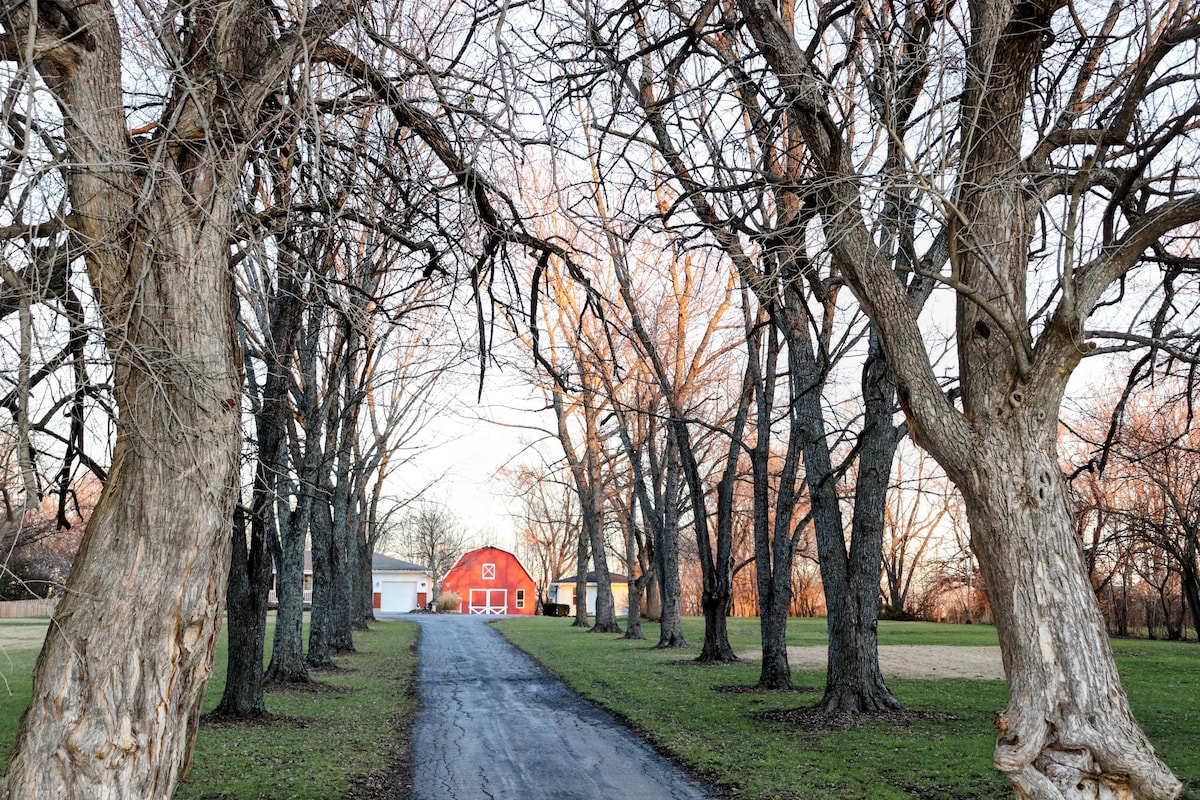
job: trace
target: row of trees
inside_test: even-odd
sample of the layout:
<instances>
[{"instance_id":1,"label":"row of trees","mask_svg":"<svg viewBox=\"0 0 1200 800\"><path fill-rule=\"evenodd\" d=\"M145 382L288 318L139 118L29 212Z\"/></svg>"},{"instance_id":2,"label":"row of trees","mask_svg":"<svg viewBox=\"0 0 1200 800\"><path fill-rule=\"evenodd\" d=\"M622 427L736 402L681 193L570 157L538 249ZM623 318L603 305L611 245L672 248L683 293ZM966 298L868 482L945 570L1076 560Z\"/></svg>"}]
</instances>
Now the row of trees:
<instances>
[{"instance_id":1,"label":"row of trees","mask_svg":"<svg viewBox=\"0 0 1200 800\"><path fill-rule=\"evenodd\" d=\"M1196 503L1195 434L1184 397L1162 390L1138 394L1136 409L1116 396L1096 398L1091 409L1073 414L1064 429L1066 464L1088 569L1108 629L1113 635L1181 638L1196 625L1193 605L1197 542ZM883 612L890 618L941 621L991 621L986 589L970 552L960 499L932 461L910 447L900 449L885 509L880 596ZM579 543L580 521L577 496L551 458L513 471L512 490L519 512L520 548L540 587L554 578L578 570ZM635 599L645 617L657 621L659 601L652 546L626 535L622 521L631 518L621 499L630 493L628 465L621 462L610 436L603 477L606 557L634 577ZM730 615L759 615L750 503L743 487L736 498L732 546L734 565ZM792 565L792 616L824 614L825 605L815 546L806 528ZM700 615L703 581L695 544L689 529L680 543L679 605L684 615ZM844 508L853 503L854 485L838 486ZM749 486L748 466L740 464L739 487ZM1108 462L1101 471L1096 464L1102 456Z\"/></svg>"},{"instance_id":2,"label":"row of trees","mask_svg":"<svg viewBox=\"0 0 1200 800\"><path fill-rule=\"evenodd\" d=\"M1195 83L1184 65L1194 55L1198 31L1194 8L1181 5L1086 7L1053 3L898 4L812 7L745 0L735 4L571 4L514 30L542 60L527 69L560 99L545 115L557 177L541 225L580 253L572 265L543 260L531 272L530 343L557 411L573 403L580 424L557 435L571 464L591 464L589 481L575 480L585 526L603 470L623 475L645 531L678 533L681 514L697 545L706 629L701 659L730 659L721 620L730 605L739 464L746 464L763 630L763 684L787 685L779 625L799 530L810 523L823 572L831 641L825 708L895 708L878 672L874 641L884 498L897 442L905 432L938 461L960 493L1006 657L1012 702L1001 716L996 761L1022 797L1057 798L1073 792L1173 796L1179 784L1149 748L1124 702L1087 569L1059 449L1059 408L1082 356L1150 346L1136 377L1173 370L1194 356L1195 332L1182 322L1195 272L1191 241L1200 201L1176 165L1194 162ZM837 485L845 479L855 490L847 539ZM656 552L659 580L671 580L677 545ZM670 592L663 590L664 641L670 638ZM699 366L721 359L734 365L700 377ZM856 369L858 393L833 381ZM604 549L590 548L598 574Z\"/></svg>"},{"instance_id":3,"label":"row of trees","mask_svg":"<svg viewBox=\"0 0 1200 800\"><path fill-rule=\"evenodd\" d=\"M812 535L829 612L830 662L823 708L846 711L899 708L880 676L874 642L887 489L898 442L907 434L937 461L959 491L1002 644L1010 690L994 760L1023 799L1093 796L1174 797L1180 788L1129 714L1085 561L1059 450L1059 408L1083 356L1145 348L1136 377L1176 370L1196 353L1191 309L1200 196L1195 187L1197 88L1192 72L1200 26L1192 3L983 2L802 5L761 1L386 6L330 1L297 8L187 0L162 6L56 0L15 5L0 24L9 87L4 102L5 317L15 319L17 460L27 506L38 491L33 442L33 330L55 329L49 372L73 375L63 447L80 459L95 451L82 413L108 383L118 416L106 480L34 677L34 693L0 797L169 796L189 748L185 731L208 672L232 548L230 594L248 641L261 629L254 594L271 548L287 594L306 534L322 567L309 660L345 645L355 561L385 467L401 357L392 337L420 329L424 304L465 283L483 350L503 319L525 340L547 399L595 573L606 575L605 525L620 527L626 561L656 583L663 646L679 646L679 544L689 536L701 569L704 661L734 658L726 637L738 524L752 531L766 686L789 685L784 636L796 550ZM250 503L238 503L243 396L255 422ZM276 642L280 678L303 668L296 638ZM298 610L281 598L280 629L298 631ZM441 364L418 334L418 373ZM102 332L103 351L84 335L90 321ZM616 626L606 606L596 628Z\"/></svg>"},{"instance_id":4,"label":"row of trees","mask_svg":"<svg viewBox=\"0 0 1200 800\"><path fill-rule=\"evenodd\" d=\"M1 24L5 75L3 197L5 314L19 347L11 406L24 509L35 507L48 483L64 499L80 463L104 480L36 670L33 690L0 797L169 797L192 744L188 734L211 663L220 610L229 607L230 679L220 712L261 713L263 633L273 564L280 610L267 680L298 680L352 646L351 631L370 613L369 568L384 480L421 428L434 384L471 337L445 336L448 299L467 280L482 298L493 265L508 241L523 241L520 227L472 163L489 124L466 99L460 106L438 94L451 73L458 91L474 84L460 53L487 14L431 8L401 19L398 10L333 1L316 9L199 3L163 6L42 2L9 11ZM303 550L314 557L313 621L307 647L301 639ZM38 467L57 455L62 465L47 482Z\"/></svg>"},{"instance_id":5,"label":"row of trees","mask_svg":"<svg viewBox=\"0 0 1200 800\"><path fill-rule=\"evenodd\" d=\"M1186 385L1168 380L1149 391L1122 399L1120 411L1115 416L1107 409L1093 409L1075 431L1082 450L1092 458L1083 461L1075 481L1078 517L1085 544L1085 555L1109 630L1118 635L1146 634L1173 639L1182 638L1186 619L1200 638L1200 561L1196 560L1200 543L1200 434L1196 428Z\"/></svg>"}]
</instances>

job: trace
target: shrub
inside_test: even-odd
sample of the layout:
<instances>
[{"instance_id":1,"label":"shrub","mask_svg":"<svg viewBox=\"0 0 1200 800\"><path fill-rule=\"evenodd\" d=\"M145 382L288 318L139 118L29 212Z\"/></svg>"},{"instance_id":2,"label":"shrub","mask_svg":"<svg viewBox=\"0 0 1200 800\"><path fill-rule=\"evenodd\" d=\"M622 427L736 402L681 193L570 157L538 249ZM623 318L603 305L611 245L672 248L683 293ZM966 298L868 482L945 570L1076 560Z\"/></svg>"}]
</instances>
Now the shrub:
<instances>
[{"instance_id":1,"label":"shrub","mask_svg":"<svg viewBox=\"0 0 1200 800\"><path fill-rule=\"evenodd\" d=\"M542 606L544 616L553 617L564 617L569 616L570 606L566 604L559 604L548 602L544 602Z\"/></svg>"},{"instance_id":2,"label":"shrub","mask_svg":"<svg viewBox=\"0 0 1200 800\"><path fill-rule=\"evenodd\" d=\"M883 604L880 609L879 614L879 619L893 621L914 621L918 618L904 608L898 608L889 604Z\"/></svg>"},{"instance_id":3,"label":"shrub","mask_svg":"<svg viewBox=\"0 0 1200 800\"><path fill-rule=\"evenodd\" d=\"M460 604L460 597L456 594L452 592L446 592L441 594L437 597L435 602L437 611L442 613L451 612L457 612Z\"/></svg>"}]
</instances>

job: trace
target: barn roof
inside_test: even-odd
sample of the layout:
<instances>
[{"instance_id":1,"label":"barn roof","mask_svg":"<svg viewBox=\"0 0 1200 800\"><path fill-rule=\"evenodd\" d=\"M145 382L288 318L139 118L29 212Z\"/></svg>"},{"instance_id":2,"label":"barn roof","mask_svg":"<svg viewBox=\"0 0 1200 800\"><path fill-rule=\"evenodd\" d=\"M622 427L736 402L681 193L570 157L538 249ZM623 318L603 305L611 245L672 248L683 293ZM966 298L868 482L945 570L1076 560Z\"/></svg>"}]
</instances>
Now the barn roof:
<instances>
[{"instance_id":1,"label":"barn roof","mask_svg":"<svg viewBox=\"0 0 1200 800\"><path fill-rule=\"evenodd\" d=\"M488 545L471 550L465 553L456 561L454 565L447 573L447 579L457 570L460 565L470 557L482 551L491 550L501 553L511 558L525 573L528 578L532 581L532 576L518 556L511 552L498 547Z\"/></svg>"}]
</instances>

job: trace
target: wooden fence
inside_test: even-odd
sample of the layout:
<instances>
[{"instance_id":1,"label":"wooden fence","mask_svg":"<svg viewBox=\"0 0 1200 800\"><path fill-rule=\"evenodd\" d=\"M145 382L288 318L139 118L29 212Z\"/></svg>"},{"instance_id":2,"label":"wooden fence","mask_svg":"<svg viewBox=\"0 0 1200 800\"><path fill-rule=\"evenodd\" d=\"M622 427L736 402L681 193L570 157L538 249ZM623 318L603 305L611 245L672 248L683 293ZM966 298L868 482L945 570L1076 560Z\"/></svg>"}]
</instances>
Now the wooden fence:
<instances>
[{"instance_id":1,"label":"wooden fence","mask_svg":"<svg viewBox=\"0 0 1200 800\"><path fill-rule=\"evenodd\" d=\"M58 600L39 600L0 601L0 619L8 619L30 617L50 617Z\"/></svg>"}]
</instances>

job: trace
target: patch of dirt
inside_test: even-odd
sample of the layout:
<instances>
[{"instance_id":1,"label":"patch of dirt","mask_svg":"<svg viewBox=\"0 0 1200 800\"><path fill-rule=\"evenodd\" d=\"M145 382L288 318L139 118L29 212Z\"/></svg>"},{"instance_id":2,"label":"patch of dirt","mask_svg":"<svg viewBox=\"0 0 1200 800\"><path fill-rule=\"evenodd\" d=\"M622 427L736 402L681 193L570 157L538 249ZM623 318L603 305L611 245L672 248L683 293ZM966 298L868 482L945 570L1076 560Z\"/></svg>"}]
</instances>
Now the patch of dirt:
<instances>
[{"instance_id":1,"label":"patch of dirt","mask_svg":"<svg viewBox=\"0 0 1200 800\"><path fill-rule=\"evenodd\" d=\"M0 625L0 649L6 646L19 647L36 646L40 647L46 636L48 628L48 624L10 624Z\"/></svg>"},{"instance_id":2,"label":"patch of dirt","mask_svg":"<svg viewBox=\"0 0 1200 800\"><path fill-rule=\"evenodd\" d=\"M800 707L792 709L779 709L760 712L752 717L757 720L787 723L810 733L823 733L833 731L853 730L865 725L882 724L903 727L907 727L915 720L928 720L938 722L944 722L956 719L952 715L929 712L911 711L878 712L854 714L835 712L827 712L815 707Z\"/></svg>"},{"instance_id":3,"label":"patch of dirt","mask_svg":"<svg viewBox=\"0 0 1200 800\"><path fill-rule=\"evenodd\" d=\"M881 670L886 677L922 678L939 678L1004 679L999 647L954 646L942 645L884 645L879 647ZM824 669L827 664L827 648L823 646L809 647L788 647L788 662L793 668L810 669ZM762 656L754 651L738 653L740 659L757 663Z\"/></svg>"}]
</instances>

